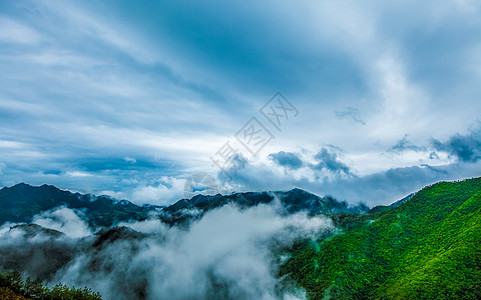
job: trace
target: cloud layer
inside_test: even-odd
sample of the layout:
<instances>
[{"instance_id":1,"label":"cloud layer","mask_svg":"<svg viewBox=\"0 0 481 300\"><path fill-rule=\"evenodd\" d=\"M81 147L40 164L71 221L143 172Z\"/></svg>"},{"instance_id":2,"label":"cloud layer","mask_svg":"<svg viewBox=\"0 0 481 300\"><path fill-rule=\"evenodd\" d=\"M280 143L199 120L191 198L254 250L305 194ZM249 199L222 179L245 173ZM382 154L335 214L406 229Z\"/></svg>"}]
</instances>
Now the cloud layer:
<instances>
[{"instance_id":1,"label":"cloud layer","mask_svg":"<svg viewBox=\"0 0 481 300\"><path fill-rule=\"evenodd\" d=\"M170 227L153 218L140 222L125 223L123 227L118 227L91 235L73 238L34 227L28 235L25 227L13 227L11 223L1 228L0 233L2 259L0 268L16 268L33 277L39 276L52 282L60 282L79 287L88 286L109 299L198 299L216 298L231 299L304 299L303 291L281 284L281 279L276 277L276 271L282 261L281 250L300 238L313 238L322 233L334 230L331 220L322 216L310 217L304 212L286 215L278 202L268 205L263 204L243 210L229 204L209 212L202 218L186 228ZM64 208L34 218L52 229L57 227L58 215L63 215L65 222L78 223L78 212ZM66 224L63 228L68 235L70 226ZM57 257L49 257L49 253L58 253Z\"/></svg>"},{"instance_id":2,"label":"cloud layer","mask_svg":"<svg viewBox=\"0 0 481 300\"><path fill-rule=\"evenodd\" d=\"M425 166L442 167L447 176L428 176L429 180L451 179L473 175L469 163L479 163L479 131L467 132L479 122L481 69L480 6L477 1L438 1L361 4L354 1L338 3L302 1L296 4L270 1L264 2L220 3L207 1L186 6L174 0L135 6L126 1L8 2L0 3L0 65L0 185L9 186L22 181L36 185L46 183L86 193L104 193L142 203L168 204L183 196L182 182L198 172L214 174L219 171L210 159L252 117L256 117L274 137L254 158L238 142L235 147L250 159L251 180L239 178L224 188L242 185L243 189L271 190L284 184L310 188L321 178L332 180L338 175L364 178L367 190L377 191L377 185L367 181L377 174L387 175L401 169L414 170ZM299 112L299 116L289 119L279 132L259 111L276 91L281 91ZM275 183L263 179L265 166L271 167L280 164L281 170L273 169L270 173L293 176L292 180L274 175ZM411 191L418 188L407 175L399 183ZM429 148L432 159L427 158L423 150ZM385 186L395 193L398 187Z\"/></svg>"}]
</instances>

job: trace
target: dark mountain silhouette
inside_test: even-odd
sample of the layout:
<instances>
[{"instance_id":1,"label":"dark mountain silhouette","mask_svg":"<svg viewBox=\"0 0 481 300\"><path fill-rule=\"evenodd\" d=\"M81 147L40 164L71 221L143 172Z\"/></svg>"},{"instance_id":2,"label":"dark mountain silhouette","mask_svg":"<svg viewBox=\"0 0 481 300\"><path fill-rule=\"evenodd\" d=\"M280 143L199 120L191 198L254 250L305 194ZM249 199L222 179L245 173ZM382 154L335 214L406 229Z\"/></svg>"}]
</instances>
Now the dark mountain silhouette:
<instances>
[{"instance_id":1,"label":"dark mountain silhouette","mask_svg":"<svg viewBox=\"0 0 481 300\"><path fill-rule=\"evenodd\" d=\"M370 210L366 205L349 206L346 201L340 202L329 196L321 197L297 188L289 191L236 193L229 195L197 195L190 199L183 199L167 207L163 207L150 205L138 206L126 200L119 200L106 196L97 196L64 191L50 185L43 185L39 187L34 187L24 183L20 183L12 187L6 187L0 190L0 204L2 208L0 212L0 224L7 222L20 223L18 222L30 223L36 214L64 206L73 209L82 210L90 227L95 229L112 227L121 222L132 220L144 220L152 213L159 213L159 217L168 224L173 225L201 217L207 211L229 204L233 204L243 209L258 205L270 203L278 199L286 213L295 213L301 211L307 211L310 215L321 214L327 214L339 212L346 213L362 213Z\"/></svg>"},{"instance_id":2,"label":"dark mountain silhouette","mask_svg":"<svg viewBox=\"0 0 481 300\"><path fill-rule=\"evenodd\" d=\"M351 213L359 213L369 211L368 207L362 204L355 206L349 206L346 201L341 202L336 200L330 196L325 197L321 197L298 188L287 191L259 192L236 193L229 195L224 195L218 194L213 196L197 195L190 199L183 199L164 209L164 211L172 213L187 209L197 209L205 211L220 207L227 204L231 203L243 208L251 207L263 203L265 204L270 203L277 198L288 213L293 213L305 210L312 214L340 212Z\"/></svg>"},{"instance_id":3,"label":"dark mountain silhouette","mask_svg":"<svg viewBox=\"0 0 481 300\"><path fill-rule=\"evenodd\" d=\"M346 201L338 201L331 196L321 197L298 188L287 191L261 192L254 192L236 193L229 195L223 195L219 194L211 196L201 195L197 195L190 199L183 199L168 207L164 208L165 214L160 215L164 222L171 224L181 223L185 221L202 217L205 212L230 204L237 206L241 209L245 209L251 207L261 204L267 204L278 200L283 209L285 214L296 213L302 211L306 211L311 215L341 213L355 214L367 212L370 208L363 204L350 207Z\"/></svg>"},{"instance_id":4,"label":"dark mountain silhouette","mask_svg":"<svg viewBox=\"0 0 481 300\"><path fill-rule=\"evenodd\" d=\"M141 220L146 218L150 212L160 208L153 206L138 206L126 200L119 201L107 196L95 196L88 194L72 193L68 191L64 191L50 185L43 185L39 187L34 187L24 183L20 183L12 187L5 187L0 190L0 224L7 222L19 223L20 222L30 223L34 215L62 206L83 211L87 218L89 225L94 228L112 226L119 222L130 220Z\"/></svg>"}]
</instances>

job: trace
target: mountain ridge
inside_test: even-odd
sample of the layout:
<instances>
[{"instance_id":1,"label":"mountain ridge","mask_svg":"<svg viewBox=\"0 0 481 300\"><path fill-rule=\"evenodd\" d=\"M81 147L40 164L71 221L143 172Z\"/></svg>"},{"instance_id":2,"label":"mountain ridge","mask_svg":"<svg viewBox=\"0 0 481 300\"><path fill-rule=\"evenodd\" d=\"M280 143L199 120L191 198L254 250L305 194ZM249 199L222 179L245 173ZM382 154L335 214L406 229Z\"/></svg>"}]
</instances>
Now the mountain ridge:
<instances>
[{"instance_id":1,"label":"mountain ridge","mask_svg":"<svg viewBox=\"0 0 481 300\"><path fill-rule=\"evenodd\" d=\"M315 237L301 237L290 246L280 246L272 252L280 267L274 271L280 285L305 289L307 299L449 299L456 298L477 299L481 298L481 177L460 181L434 183L388 206L377 206L368 211L362 206L350 206L331 197L320 197L300 189L293 189L288 191L239 193L229 195L195 196L190 199L183 199L164 209L154 211L160 214L154 216L169 224L169 216L173 225L188 221L186 228L172 228L161 226L159 220L151 219L144 225L156 227L154 231L138 231L139 227L120 224L97 230L88 236L77 239L68 238L59 231L49 229L35 224L21 224L10 227L7 236L24 236L28 242L19 247L16 243L0 246L0 266L5 269L15 269L49 280L60 270L73 265L77 256L82 258L85 273L103 277L113 270L117 270L121 283L125 264L130 264L131 256L143 253L142 247L155 240L162 249L170 234L186 233L192 229L195 235L193 246L198 244L196 225L204 221L193 222L212 210L217 210L210 216L217 216L224 211L216 209L225 205L236 205L240 213L256 205L272 203L276 210L281 203L280 215L303 211L314 216L322 214L321 219L331 219L335 229L317 233ZM94 198L59 190L53 186L32 187L25 184L13 189L0 189L0 197L8 191L26 201L29 191L45 191L33 198L42 203L52 204L52 196L85 197L78 200L95 206L97 200L108 201L114 208L129 207L129 203L101 197ZM147 278L135 276L120 289L127 299L146 298ZM30 263L34 257L44 258L43 262ZM149 267L141 264L136 272L142 272ZM170 261L174 268L179 261ZM175 220L176 214L184 219ZM204 227L210 235L209 227ZM25 235L17 235L22 230Z\"/></svg>"},{"instance_id":2,"label":"mountain ridge","mask_svg":"<svg viewBox=\"0 0 481 300\"><path fill-rule=\"evenodd\" d=\"M59 189L52 185L31 186L25 183L20 183L11 187L5 187L0 190L0 204L3 208L0 212L0 224L7 222L20 223L18 222L30 223L35 215L63 206L70 208L84 211L88 216L89 225L94 228L111 226L119 222L128 220L133 218L139 220L147 218L150 212L158 208L156 207L142 207L134 204L127 200L117 200L107 196L96 196L89 194L72 193L72 192Z\"/></svg>"},{"instance_id":3,"label":"mountain ridge","mask_svg":"<svg viewBox=\"0 0 481 300\"><path fill-rule=\"evenodd\" d=\"M0 213L0 224L7 222L19 222L30 223L35 215L61 206L84 211L88 218L89 224L92 228L111 227L123 221L134 220L142 220L148 218L153 213L163 212L158 215L164 222L172 225L201 217L206 212L231 203L243 209L261 204L269 204L278 199L285 208L287 213L293 213L304 210L312 215L322 213L326 214L335 212L352 213L364 213L370 209L363 204L355 205L350 205L345 201L338 201L331 196L321 197L301 189L296 188L286 191L246 192L227 195L197 195L189 199L182 199L168 206L145 205L139 206L127 200L120 200L104 195L97 196L89 194L74 193L60 189L52 185L32 186L23 182L13 186L0 189L0 204L4 208ZM200 214L191 215L189 210L198 210Z\"/></svg>"}]
</instances>

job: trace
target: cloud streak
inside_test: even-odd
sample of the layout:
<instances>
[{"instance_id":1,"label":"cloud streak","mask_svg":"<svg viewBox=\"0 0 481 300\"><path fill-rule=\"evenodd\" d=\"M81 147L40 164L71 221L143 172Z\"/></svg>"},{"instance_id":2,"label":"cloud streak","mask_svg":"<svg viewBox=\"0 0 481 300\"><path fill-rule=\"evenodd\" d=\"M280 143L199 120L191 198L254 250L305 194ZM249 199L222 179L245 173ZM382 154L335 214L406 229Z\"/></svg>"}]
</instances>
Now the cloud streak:
<instances>
[{"instance_id":1,"label":"cloud streak","mask_svg":"<svg viewBox=\"0 0 481 300\"><path fill-rule=\"evenodd\" d=\"M366 125L365 121L364 121L361 119L359 110L355 108L351 107L348 107L342 110L338 110L334 111L336 116L340 118L351 120L355 122L359 123L363 125Z\"/></svg>"}]
</instances>

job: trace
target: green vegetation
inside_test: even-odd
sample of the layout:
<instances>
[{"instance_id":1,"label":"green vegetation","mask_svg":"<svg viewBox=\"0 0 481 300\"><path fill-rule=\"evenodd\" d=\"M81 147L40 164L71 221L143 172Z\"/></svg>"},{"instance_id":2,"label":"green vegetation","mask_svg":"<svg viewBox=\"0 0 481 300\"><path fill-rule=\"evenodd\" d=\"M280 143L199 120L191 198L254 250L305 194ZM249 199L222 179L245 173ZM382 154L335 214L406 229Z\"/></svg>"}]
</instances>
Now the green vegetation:
<instances>
[{"instance_id":1,"label":"green vegetation","mask_svg":"<svg viewBox=\"0 0 481 300\"><path fill-rule=\"evenodd\" d=\"M24 281L20 273L15 271L5 274L0 274L0 300L7 299L17 299L21 300L26 299L57 300L97 300L101 299L100 294L92 292L92 290L86 287L82 289L70 288L62 284L58 284L51 288L47 287L40 279L32 280L28 278Z\"/></svg>"},{"instance_id":2,"label":"green vegetation","mask_svg":"<svg viewBox=\"0 0 481 300\"><path fill-rule=\"evenodd\" d=\"M309 299L335 298L341 299L481 299L481 177L458 182L443 182L429 186L420 191L410 200L397 207L377 209L361 216L340 216L334 221L343 227L343 232L319 242L306 243L290 250L291 258L282 266L279 276L287 276L306 289Z\"/></svg>"}]
</instances>

